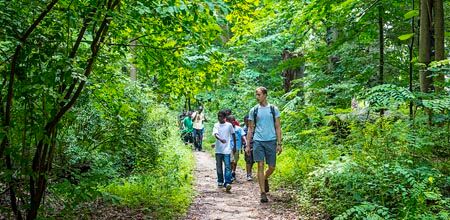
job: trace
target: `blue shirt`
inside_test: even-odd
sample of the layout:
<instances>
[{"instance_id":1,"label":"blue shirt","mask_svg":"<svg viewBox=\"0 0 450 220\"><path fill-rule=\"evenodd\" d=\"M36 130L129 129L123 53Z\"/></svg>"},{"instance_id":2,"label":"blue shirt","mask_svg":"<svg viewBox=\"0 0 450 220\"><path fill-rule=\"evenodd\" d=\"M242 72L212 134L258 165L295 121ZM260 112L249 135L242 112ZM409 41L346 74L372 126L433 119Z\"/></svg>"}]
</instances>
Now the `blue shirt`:
<instances>
[{"instance_id":1,"label":"blue shirt","mask_svg":"<svg viewBox=\"0 0 450 220\"><path fill-rule=\"evenodd\" d=\"M260 141L272 141L277 139L276 135L275 126L272 113L271 112L270 108L270 104L264 107L260 105L258 105L258 109L255 128L255 132L253 138L253 140ZM274 108L275 119L280 117L280 113L277 107L272 105ZM254 108L252 108L249 113L249 120L254 122L254 111L253 113Z\"/></svg>"},{"instance_id":2,"label":"blue shirt","mask_svg":"<svg viewBox=\"0 0 450 220\"><path fill-rule=\"evenodd\" d=\"M234 127L236 139L237 144L236 149L237 151L241 150L242 146L242 137L246 134L242 128L238 126L236 126ZM234 144L233 138L232 137L230 141L231 147L232 148L234 148L235 145Z\"/></svg>"}]
</instances>

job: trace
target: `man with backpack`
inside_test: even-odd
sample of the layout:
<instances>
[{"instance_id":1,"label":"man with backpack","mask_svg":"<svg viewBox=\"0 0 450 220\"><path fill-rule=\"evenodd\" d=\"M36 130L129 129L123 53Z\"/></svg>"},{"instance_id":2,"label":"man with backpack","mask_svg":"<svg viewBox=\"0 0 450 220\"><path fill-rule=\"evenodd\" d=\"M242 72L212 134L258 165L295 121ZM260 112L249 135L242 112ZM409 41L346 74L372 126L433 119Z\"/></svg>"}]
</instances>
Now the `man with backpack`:
<instances>
[{"instance_id":1,"label":"man with backpack","mask_svg":"<svg viewBox=\"0 0 450 220\"><path fill-rule=\"evenodd\" d=\"M280 120L280 113L277 107L268 103L267 98L267 89L264 87L260 87L256 89L256 97L258 104L249 111L249 127L247 135L247 140L254 140L248 143L245 150L248 155L252 146L253 148L253 159L258 165L258 179L261 195L260 201L264 203L268 202L267 195L266 193L269 191L269 184L268 180L271 174L274 172L276 163L276 155L282 153L282 144L281 142L282 138ZM268 165L268 169L264 172L264 160Z\"/></svg>"}]
</instances>

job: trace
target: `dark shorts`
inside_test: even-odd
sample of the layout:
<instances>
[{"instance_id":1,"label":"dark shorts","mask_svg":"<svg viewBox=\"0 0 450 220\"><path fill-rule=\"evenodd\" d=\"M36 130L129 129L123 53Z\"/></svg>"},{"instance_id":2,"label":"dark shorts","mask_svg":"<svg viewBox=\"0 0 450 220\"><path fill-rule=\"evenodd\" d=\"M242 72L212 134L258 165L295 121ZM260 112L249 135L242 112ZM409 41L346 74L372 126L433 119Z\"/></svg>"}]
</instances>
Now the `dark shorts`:
<instances>
[{"instance_id":1,"label":"dark shorts","mask_svg":"<svg viewBox=\"0 0 450 220\"><path fill-rule=\"evenodd\" d=\"M185 143L193 143L194 141L193 137L192 132L185 133L183 132L182 136Z\"/></svg>"},{"instance_id":2,"label":"dark shorts","mask_svg":"<svg viewBox=\"0 0 450 220\"><path fill-rule=\"evenodd\" d=\"M270 141L257 141L255 140L253 144L253 158L255 162L264 161L270 166L275 167L276 163L276 140Z\"/></svg>"}]
</instances>

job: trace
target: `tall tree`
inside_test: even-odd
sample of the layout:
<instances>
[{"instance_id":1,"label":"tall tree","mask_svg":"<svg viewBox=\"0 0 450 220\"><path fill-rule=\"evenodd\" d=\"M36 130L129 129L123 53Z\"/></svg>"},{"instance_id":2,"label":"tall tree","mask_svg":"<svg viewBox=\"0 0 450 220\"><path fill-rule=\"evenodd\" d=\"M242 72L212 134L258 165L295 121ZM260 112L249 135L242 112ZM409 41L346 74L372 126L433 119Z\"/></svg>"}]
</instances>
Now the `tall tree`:
<instances>
[{"instance_id":1,"label":"tall tree","mask_svg":"<svg viewBox=\"0 0 450 220\"><path fill-rule=\"evenodd\" d=\"M434 14L433 12L434 23L433 21L434 27L434 43L435 57L435 61L445 60L444 36L445 37L444 13L443 0L434 0L433 2ZM442 83L443 84L445 79L443 73L439 72L437 77L436 78L436 91L442 91L443 89Z\"/></svg>"},{"instance_id":2,"label":"tall tree","mask_svg":"<svg viewBox=\"0 0 450 220\"><path fill-rule=\"evenodd\" d=\"M431 61L431 57L432 31L431 27L432 21L432 6L433 0L420 0L420 22L419 45L419 55L418 59L419 63L423 64L419 70L420 78L420 88L422 92L429 92L431 88L432 82L430 71L428 70L428 66Z\"/></svg>"}]
</instances>

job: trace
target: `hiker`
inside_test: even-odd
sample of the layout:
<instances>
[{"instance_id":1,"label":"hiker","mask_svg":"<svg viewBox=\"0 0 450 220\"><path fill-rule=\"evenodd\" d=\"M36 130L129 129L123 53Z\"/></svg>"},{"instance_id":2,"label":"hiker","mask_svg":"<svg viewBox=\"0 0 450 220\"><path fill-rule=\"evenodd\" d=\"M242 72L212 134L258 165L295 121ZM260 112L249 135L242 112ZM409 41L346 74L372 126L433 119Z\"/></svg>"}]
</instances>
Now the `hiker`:
<instances>
[{"instance_id":1,"label":"hiker","mask_svg":"<svg viewBox=\"0 0 450 220\"><path fill-rule=\"evenodd\" d=\"M236 140L236 141L231 140L231 146L232 148L236 148L236 152L231 155L231 159L232 177L231 181L233 182L236 178L236 171L237 165L241 151L243 143L245 144L246 143L245 134L243 130L240 126L236 125L235 124L236 118L232 115L227 116L227 121L231 123L233 126L235 132Z\"/></svg>"},{"instance_id":2,"label":"hiker","mask_svg":"<svg viewBox=\"0 0 450 220\"><path fill-rule=\"evenodd\" d=\"M253 159L258 165L258 171L257 175L261 194L260 201L264 203L268 202L267 195L266 193L269 192L269 177L274 172L276 163L276 153L280 154L282 151L280 117L280 113L277 107L268 103L267 98L267 89L264 87L258 87L256 90L256 97L258 104L249 111L249 127L247 136L247 140L253 140L253 144L251 141L246 147L246 153L250 153L250 150L253 146ZM264 172L264 160L268 165L268 169Z\"/></svg>"},{"instance_id":3,"label":"hiker","mask_svg":"<svg viewBox=\"0 0 450 220\"><path fill-rule=\"evenodd\" d=\"M214 126L213 131L213 135L216 139L215 145L211 145L215 148L216 167L218 180L218 187L225 187L226 191L230 193L231 187L231 174L230 155L236 151L236 148L231 149L230 143L231 137L234 142L236 142L236 138L235 133L233 127L230 123L225 121L226 115L224 111L218 111L218 122ZM223 164L225 164L225 180L224 175Z\"/></svg>"},{"instance_id":4,"label":"hiker","mask_svg":"<svg viewBox=\"0 0 450 220\"><path fill-rule=\"evenodd\" d=\"M183 110L179 116L178 117L178 121L177 119L179 129L182 130L183 130L183 126L184 118L186 117L187 113L185 109L183 109Z\"/></svg>"},{"instance_id":5,"label":"hiker","mask_svg":"<svg viewBox=\"0 0 450 220\"><path fill-rule=\"evenodd\" d=\"M226 114L226 117L229 117L227 116L232 115L232 110L230 109L226 109L224 110ZM236 119L234 122L231 123L238 126L240 126L240 124Z\"/></svg>"},{"instance_id":6,"label":"hiker","mask_svg":"<svg viewBox=\"0 0 450 220\"><path fill-rule=\"evenodd\" d=\"M246 164L246 177L247 181L252 181L253 179L252 174L252 170L254 162L253 157L253 150L251 147L249 153L244 153L244 157ZM248 133L248 118L249 118L247 114L244 118L244 125L243 130L245 135L249 134ZM251 140L247 140L247 141L243 143L243 147L245 150L245 148Z\"/></svg>"},{"instance_id":7,"label":"hiker","mask_svg":"<svg viewBox=\"0 0 450 220\"><path fill-rule=\"evenodd\" d=\"M183 138L185 145L187 145L191 143L193 143L193 138L192 134L193 130L193 124L191 116L192 116L192 112L190 110L186 115L184 119L183 120L183 128L182 132Z\"/></svg>"},{"instance_id":8,"label":"hiker","mask_svg":"<svg viewBox=\"0 0 450 220\"><path fill-rule=\"evenodd\" d=\"M207 120L203 112L203 107L201 106L199 106L198 110L192 114L193 124L193 129L194 144L195 150L202 151L202 142L203 138L204 126L203 122L207 122Z\"/></svg>"}]
</instances>

